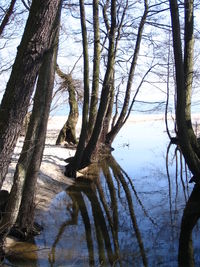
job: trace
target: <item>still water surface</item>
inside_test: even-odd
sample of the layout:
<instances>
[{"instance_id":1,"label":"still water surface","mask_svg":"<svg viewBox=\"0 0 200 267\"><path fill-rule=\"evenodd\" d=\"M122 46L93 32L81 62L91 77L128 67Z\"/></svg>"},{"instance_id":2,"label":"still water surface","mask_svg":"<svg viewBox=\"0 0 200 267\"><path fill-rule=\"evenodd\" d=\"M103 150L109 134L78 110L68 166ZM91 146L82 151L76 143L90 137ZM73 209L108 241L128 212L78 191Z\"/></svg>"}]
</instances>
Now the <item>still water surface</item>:
<instances>
[{"instance_id":1,"label":"still water surface","mask_svg":"<svg viewBox=\"0 0 200 267\"><path fill-rule=\"evenodd\" d=\"M35 238L36 250L22 261L13 258L12 263L16 266L123 266L161 266L170 267L177 266L178 250L181 219L186 202L193 187L192 183L188 186L187 181L190 177L183 160L175 146L171 147L168 154L168 176L167 174L166 163L167 147L169 142L163 121L146 121L134 123L129 123L129 128L124 127L114 143L115 149L111 157L107 159L98 166L93 166L90 172L96 178L90 181L91 175L86 179L80 178L74 186L70 186L64 191L59 193L52 201L49 211L40 215L40 223L45 227L41 235ZM198 254L200 247L198 236L198 225L193 232L193 242L196 266L200 266L200 258Z\"/></svg>"}]
</instances>

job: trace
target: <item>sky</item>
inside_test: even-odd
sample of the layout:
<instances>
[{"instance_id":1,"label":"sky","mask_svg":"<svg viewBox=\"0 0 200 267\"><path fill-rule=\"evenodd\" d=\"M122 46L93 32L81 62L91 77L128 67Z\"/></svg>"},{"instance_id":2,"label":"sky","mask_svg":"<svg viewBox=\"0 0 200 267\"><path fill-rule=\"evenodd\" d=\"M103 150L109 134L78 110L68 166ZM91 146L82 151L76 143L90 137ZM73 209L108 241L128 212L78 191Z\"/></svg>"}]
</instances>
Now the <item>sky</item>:
<instances>
[{"instance_id":1,"label":"sky","mask_svg":"<svg viewBox=\"0 0 200 267\"><path fill-rule=\"evenodd\" d=\"M141 101L146 102L159 102L163 103L166 99L166 80L164 66L167 62L167 51L166 53L167 46L161 53L159 49L159 44L166 42L168 37L166 33L157 28L150 27L145 29L144 35L146 39L147 34L151 34L153 29L156 34L152 35L152 40L149 39L147 42L143 42L140 52L139 63L136 69L136 75L132 86L134 94L143 76L151 65L156 65L152 73L148 74L146 80L143 84L139 93L136 99L138 101L135 106L134 111L136 112L141 109L140 106L146 110L151 109L151 105L145 103L141 104ZM80 38L79 32L80 28L79 20L76 20L68 16L68 15L65 9L62 14L62 21L67 21L67 24L62 22L61 29L61 35L59 47L59 52L58 63L63 71L70 72L78 58L82 53L82 49L79 42ZM7 36L0 39L0 47L6 47L0 50L0 67L8 62L13 62L16 52L16 48L20 42L23 26L26 20L24 16L26 17L27 13L15 22L11 27L9 25ZM10 71L0 73L0 98L2 97L2 93L6 86L6 84L9 78ZM82 79L82 63L82 58L77 64L75 69L73 72L73 77ZM195 104L193 109L196 110L200 109L198 104L199 100L199 87L198 84L193 97ZM60 103L60 109L56 112L59 114L65 113L68 108L66 108L66 102L62 106ZM173 108L174 89L172 86L171 91L170 103ZM14 36L10 41L9 34L14 28L15 32ZM159 60L162 61L163 66L157 66L156 64L160 63ZM121 89L122 91L125 90L125 82ZM118 75L123 75L123 68ZM103 78L103 71L101 71L101 78ZM156 44L153 44L153 40L157 42ZM161 72L159 76L155 73ZM129 50L133 49L130 45ZM92 66L92 60L89 65ZM63 102L61 96L60 102ZM20 23L21 27L17 27ZM76 34L72 34L75 30Z\"/></svg>"}]
</instances>

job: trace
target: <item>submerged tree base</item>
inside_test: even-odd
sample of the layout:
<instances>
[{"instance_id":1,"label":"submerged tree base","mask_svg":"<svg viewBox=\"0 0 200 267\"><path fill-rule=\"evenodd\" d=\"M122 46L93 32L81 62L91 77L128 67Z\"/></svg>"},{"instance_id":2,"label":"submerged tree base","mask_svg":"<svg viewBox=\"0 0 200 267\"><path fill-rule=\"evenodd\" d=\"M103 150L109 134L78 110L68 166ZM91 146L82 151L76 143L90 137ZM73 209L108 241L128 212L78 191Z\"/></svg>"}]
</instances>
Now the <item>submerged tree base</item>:
<instances>
[{"instance_id":1,"label":"submerged tree base","mask_svg":"<svg viewBox=\"0 0 200 267\"><path fill-rule=\"evenodd\" d=\"M29 227L25 228L21 228L17 225L13 226L10 231L8 235L8 236L17 238L18 240L22 241L26 241L30 240L35 236L41 234L41 232L43 229L43 227L39 224L36 222L34 222L32 227L31 228Z\"/></svg>"},{"instance_id":2,"label":"submerged tree base","mask_svg":"<svg viewBox=\"0 0 200 267\"><path fill-rule=\"evenodd\" d=\"M96 149L88 161L88 157L84 157L82 161L79 165L79 167L74 164L74 157L72 157L65 159L65 162L69 163L65 168L65 173L64 171L65 176L69 177L70 178L77 178L77 171L83 170L84 169L90 165L93 164L98 163L111 156L111 152L115 149L108 145L101 143Z\"/></svg>"}]
</instances>

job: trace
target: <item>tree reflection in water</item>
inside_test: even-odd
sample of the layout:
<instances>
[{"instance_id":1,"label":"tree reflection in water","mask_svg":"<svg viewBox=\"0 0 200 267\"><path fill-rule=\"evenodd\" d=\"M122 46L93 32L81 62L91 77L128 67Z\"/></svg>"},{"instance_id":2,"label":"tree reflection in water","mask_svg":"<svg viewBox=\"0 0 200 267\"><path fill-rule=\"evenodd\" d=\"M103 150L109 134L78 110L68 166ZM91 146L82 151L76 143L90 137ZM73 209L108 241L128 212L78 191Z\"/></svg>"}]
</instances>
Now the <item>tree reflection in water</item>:
<instances>
[{"instance_id":1,"label":"tree reflection in water","mask_svg":"<svg viewBox=\"0 0 200 267\"><path fill-rule=\"evenodd\" d=\"M175 204L174 210L178 210L177 206L178 198L179 191L181 191L181 196L183 193L185 202L186 203L189 196L188 179L189 171L181 151L177 145L174 147L171 141L168 145L166 153L166 170L168 182L169 198L170 215L171 219L171 224L173 227L173 222L174 220L172 212L173 208L173 196L175 196L174 204ZM173 179L174 179L174 176L171 178L170 173L169 167L170 163L170 150L171 148L175 150L173 150L172 162L175 169L175 188L172 188L171 181L171 179ZM179 188L181 184L182 190L179 189ZM172 190L175 191L173 195ZM185 180L184 182L184 178L185 176Z\"/></svg>"},{"instance_id":2,"label":"tree reflection in water","mask_svg":"<svg viewBox=\"0 0 200 267\"><path fill-rule=\"evenodd\" d=\"M53 242L49 256L49 262L51 266L57 266L59 259L59 245L66 246L66 251L69 251L71 247L65 242L73 242L73 247L71 251L75 251L73 255L67 256L59 261L71 264L78 256L76 266L176 266L179 258L179 266L185 266L189 267L194 266L194 261L191 238L192 230L200 215L200 189L196 185L191 195L189 198L188 180L189 174L179 150L176 147L170 155L169 151L166 158L167 174L167 180L165 174L161 174L162 180L158 180L158 184L151 185L156 178L147 177L146 184L142 180L143 189L140 185L138 193L134 186L133 181L119 165L112 156L108 158L99 165L91 165L90 168L83 170L82 176L78 178L75 184L66 189L67 211L69 215L67 220L63 222ZM187 202L181 223L181 216L184 200ZM178 239L179 241L179 253L178 250ZM175 165L170 163L175 161ZM72 235L76 233L77 237ZM85 254L85 247L87 251Z\"/></svg>"},{"instance_id":3,"label":"tree reflection in water","mask_svg":"<svg viewBox=\"0 0 200 267\"><path fill-rule=\"evenodd\" d=\"M180 227L179 245L178 254L178 267L191 267L200 266L195 264L195 258L193 246L192 233L195 226L197 222L200 217L200 185L195 184L195 185L189 197L188 178L188 169L182 154L178 146L175 146L174 152L175 166L176 169L175 174L176 185L175 202L175 209L177 209L176 205L177 201L178 194L179 188L178 177L180 177L181 184L184 197L186 205L184 209ZM171 223L173 226L172 205L171 182L171 178L169 172L169 152L172 144L170 143L167 149L166 162L167 175L168 179L169 189L169 202L171 219ZM185 176L185 182L184 178Z\"/></svg>"},{"instance_id":4,"label":"tree reflection in water","mask_svg":"<svg viewBox=\"0 0 200 267\"><path fill-rule=\"evenodd\" d=\"M112 156L110 156L98 166L93 164L82 177L78 178L76 183L66 189L66 193L72 199L71 212L71 218L62 224L53 244L49 257L49 261L53 267L56 255L56 247L66 227L72 224L77 224L79 214L84 225L86 241L87 245L89 266L148 266L147 259L144 246L134 210L132 195L134 190L131 180L118 164ZM136 194L136 198L141 206L142 203ZM142 206L144 213L149 217L143 206Z\"/></svg>"},{"instance_id":5,"label":"tree reflection in water","mask_svg":"<svg viewBox=\"0 0 200 267\"><path fill-rule=\"evenodd\" d=\"M18 266L74 266L78 267L97 266L120 266L124 267L135 266L160 266L165 267L178 266L178 257L180 266L200 266L200 259L199 255L200 247L198 237L199 233L198 228L194 226L199 217L199 206L200 190L196 185L190 197L189 196L193 185L187 186L190 174L186 166L181 153L177 146L171 144L167 150L167 157L160 157L160 142L158 146L158 152L155 147L148 148L154 152L149 154L148 150L141 149L142 140L147 140L141 135L141 141L126 149L121 150L118 159L131 176L129 178L126 173L112 157L108 158L100 165L94 165L83 171L83 175L77 180L75 185L69 187L64 191L56 195L47 211L38 215L45 229L40 236L34 237L38 248L36 257L38 262L32 260L32 264L22 264L20 259ZM157 142L159 135L155 136L155 132L153 132ZM166 150L161 150L163 156ZM15 257L12 262L17 262ZM183 214L185 203L187 203L185 209ZM192 244L195 249L193 253ZM143 131L144 124L141 125ZM167 174L166 173L165 164L167 168ZM193 236L193 245L191 240Z\"/></svg>"},{"instance_id":6,"label":"tree reflection in water","mask_svg":"<svg viewBox=\"0 0 200 267\"><path fill-rule=\"evenodd\" d=\"M193 267L197 265L195 265L193 249L192 234L193 229L197 222L200 216L200 187L199 185L195 185L193 190L188 200L185 208L183 214L181 225L181 229L179 243L179 253L178 258L179 266L182 267Z\"/></svg>"},{"instance_id":7,"label":"tree reflection in water","mask_svg":"<svg viewBox=\"0 0 200 267\"><path fill-rule=\"evenodd\" d=\"M36 237L36 243L39 249L45 249L44 253L37 252L38 262L29 266L79 266L83 267L90 266L120 266L124 267L133 266L160 266L165 267L178 266L178 253L179 255L179 266L194 267L194 255L197 266L200 262L196 251L199 247L196 236L197 228L193 229L200 215L200 190L196 185L190 197L187 181L189 177L185 176L187 170L179 149L169 149L166 160L167 176L164 168L160 169L153 166L153 173L148 167L138 177L129 177L112 156L108 158L99 165L92 165L87 169L83 170L82 176L78 178L75 184L59 194L53 199L50 210L43 214L44 230L41 236ZM181 222L181 217L184 206L184 200L187 204ZM192 230L195 251L193 257L192 240ZM22 264L18 266L28 266Z\"/></svg>"}]
</instances>

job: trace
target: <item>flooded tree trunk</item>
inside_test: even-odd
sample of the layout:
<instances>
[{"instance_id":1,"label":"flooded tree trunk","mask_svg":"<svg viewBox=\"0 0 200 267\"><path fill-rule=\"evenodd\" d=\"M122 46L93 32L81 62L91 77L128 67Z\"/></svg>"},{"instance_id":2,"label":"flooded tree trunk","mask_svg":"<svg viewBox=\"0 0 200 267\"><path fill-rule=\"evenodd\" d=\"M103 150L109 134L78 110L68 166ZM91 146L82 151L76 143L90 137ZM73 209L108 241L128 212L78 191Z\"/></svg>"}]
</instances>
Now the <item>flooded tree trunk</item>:
<instances>
[{"instance_id":1,"label":"flooded tree trunk","mask_svg":"<svg viewBox=\"0 0 200 267\"><path fill-rule=\"evenodd\" d=\"M193 1L186 1L184 6L185 10L184 47L184 56L182 50L181 34L179 16L179 10L177 1L173 0L170 0L170 7L172 26L174 55L175 61L176 79L177 97L176 116L178 132L177 131L178 138L178 142L187 164L194 176L193 180L197 183L189 199L184 212L181 225L181 230L179 242L179 258L178 256L179 266L184 267L184 266L191 267L195 266L194 261L192 243L192 230L198 219L200 214L199 203L200 164L199 149L196 137L192 128L191 117L191 95L192 91L193 69L194 38L193 31Z\"/></svg>"},{"instance_id":2,"label":"flooded tree trunk","mask_svg":"<svg viewBox=\"0 0 200 267\"><path fill-rule=\"evenodd\" d=\"M113 76L112 82L112 86L110 98L110 102L109 100L107 111L104 119L103 122L102 130L98 141L101 145L101 150L99 152L97 150L96 155L98 159L98 154L105 154L103 152L104 150L106 155L107 154L110 154L111 149L110 151L111 144L106 143L106 138L108 133L110 129L110 125L112 117L112 113L114 101L114 78ZM95 155L95 152L94 153Z\"/></svg>"},{"instance_id":3,"label":"flooded tree trunk","mask_svg":"<svg viewBox=\"0 0 200 267\"><path fill-rule=\"evenodd\" d=\"M95 123L92 134L84 150L80 165L79 167L81 168L86 166L91 162L91 158L94 151L95 151L96 147L98 144L98 140L101 134L102 129L104 120L108 107L111 95L110 94L111 89L112 85L112 80L114 68L115 54L115 43L116 21L116 3L115 1L111 1L111 21L110 36L109 41L108 60L103 85L100 102L98 111Z\"/></svg>"},{"instance_id":4,"label":"flooded tree trunk","mask_svg":"<svg viewBox=\"0 0 200 267\"><path fill-rule=\"evenodd\" d=\"M9 80L7 84L6 90L1 103L0 110L0 189L5 178L14 148L16 144L29 104L31 95L33 91L38 71L42 63L43 57L50 47L54 35L52 32L52 26L56 16L57 8L60 3L60 0L49 0L45 1L33 0L31 7L30 12L21 42L18 48L16 57Z\"/></svg>"},{"instance_id":5,"label":"flooded tree trunk","mask_svg":"<svg viewBox=\"0 0 200 267\"><path fill-rule=\"evenodd\" d=\"M65 171L65 175L72 177L76 177L76 170L80 169L80 164L82 160L83 155L83 151L84 151L87 138L88 123L89 103L89 62L88 47L87 34L86 21L85 12L84 1L80 0L80 9L81 25L82 33L83 51L84 71L84 100L83 105L82 124L80 136L75 155L72 161L67 166Z\"/></svg>"},{"instance_id":6,"label":"flooded tree trunk","mask_svg":"<svg viewBox=\"0 0 200 267\"><path fill-rule=\"evenodd\" d=\"M135 74L135 70L137 65L137 61L139 54L141 44L142 40L142 36L147 16L149 7L148 6L148 2L144 0L144 12L142 17L140 23L138 30L136 43L135 47L132 61L129 73L128 79L125 96L122 109L119 117L115 124L115 125L112 126L112 128L108 134L107 132L105 143L110 146L111 146L115 138L125 123L127 119L127 115L129 106L130 99L132 86L133 80Z\"/></svg>"},{"instance_id":7,"label":"flooded tree trunk","mask_svg":"<svg viewBox=\"0 0 200 267\"><path fill-rule=\"evenodd\" d=\"M99 102L98 111L96 111L97 103L97 92L99 80L99 58L100 54L98 44L99 46L98 26L99 28L98 7L98 1L93 1L93 19L94 23L93 27L94 33L93 80L92 87L93 85L90 105L89 124L87 118L88 114L82 116L83 120L86 124L88 129L82 128L77 150L74 158L66 167L65 175L76 177L76 171L86 166L92 162L101 160L104 154L109 154L111 151L111 145L114 139L127 119L127 118L130 113L129 105L133 79L134 76L142 38L142 35L148 12L148 1L144 0L144 10L138 29L136 44L133 53L133 58L129 72L129 76L121 113L115 125L112 122L112 128L110 131L110 121L112 113L114 96L115 94L114 78L115 72L115 66L117 54L118 44L119 43L124 21L126 18L127 12L129 5L127 0L123 8L122 12L119 16L118 9L119 7L117 1L106 2L103 7L103 18L107 33L106 37L104 41L109 44L106 53L105 72L101 89L101 94ZM85 43L86 33L82 27L83 41ZM86 90L88 93L88 87L83 86ZM84 46L84 53L86 56L85 50L86 46ZM87 64L87 73L89 70ZM85 66L84 67L84 71L86 71ZM87 102L88 101L88 94L87 97Z\"/></svg>"},{"instance_id":8,"label":"flooded tree trunk","mask_svg":"<svg viewBox=\"0 0 200 267\"><path fill-rule=\"evenodd\" d=\"M105 116L102 121L102 127L98 134L97 133L95 141L93 139L93 145L96 142L96 145L90 153L87 152L91 150L86 146L87 153L90 155L90 161L96 161L100 160L106 156L106 155L110 154L112 150L111 146L115 138L125 123L127 119L127 115L129 106L131 90L136 67L142 39L142 35L148 12L148 6L147 1L144 1L145 5L144 6L144 13L141 19L140 24L138 30L136 45L130 70L128 80L125 97L121 113L116 123L112 127L110 131L110 124L111 120L114 101L115 88L114 81L114 63L112 67L113 68L110 80L109 79L110 90L109 99L107 96L107 102L105 107L104 107L106 111ZM87 146L91 145L90 140ZM96 130L94 126L94 132ZM95 138L95 137L93 135L91 136ZM115 51L114 56L115 58ZM116 45L117 47L117 42ZM89 163L89 158L88 161Z\"/></svg>"},{"instance_id":9,"label":"flooded tree trunk","mask_svg":"<svg viewBox=\"0 0 200 267\"><path fill-rule=\"evenodd\" d=\"M75 175L76 170L83 168L92 162L101 160L105 155L111 153L111 144L125 122L127 118L127 114L129 106L130 96L132 84L140 48L144 26L148 11L148 4L146 0L144 2L144 11L138 30L138 34L132 62L129 75L125 97L123 104L122 111L116 124L115 123L110 131L110 124L113 106L115 89L114 87L115 61L116 53L120 36L120 32L125 16L128 4L124 5L123 15L119 18L118 17L116 5L115 1L111 1L110 10L110 22L107 17L108 6L106 3L103 9L104 13L104 20L109 37L108 39L109 43L106 67L105 75L104 77L99 105L98 112L95 111L96 105L96 92L91 96L91 100L89 124L89 131L87 136L90 139L85 139L85 146L80 153L78 149L74 159L66 168L65 175L70 175L73 169ZM97 41L97 50L94 49L93 82L93 89L97 89L97 80L99 80L99 74L97 71L99 68L98 35L94 35L95 46ZM95 12L97 1L93 5L94 30L99 28L97 18L99 12ZM116 22L118 18L120 22L118 26ZM77 156L79 158L79 162L77 165ZM93 124L91 128L91 120ZM95 69L95 64L97 65Z\"/></svg>"},{"instance_id":10,"label":"flooded tree trunk","mask_svg":"<svg viewBox=\"0 0 200 267\"><path fill-rule=\"evenodd\" d=\"M184 57L182 51L181 35L179 17L179 12L178 5L177 1L170 0L170 8L172 25L173 39L173 44L175 63L176 77L177 99L176 112L177 130L178 142L185 159L191 171L196 178L198 183L200 180L200 164L199 149L197 143L196 137L193 130L191 126L191 117L190 113L191 105L192 80L193 66L193 53L194 49L193 44L193 2L191 2L185 6L186 11L185 22Z\"/></svg>"}]
</instances>

